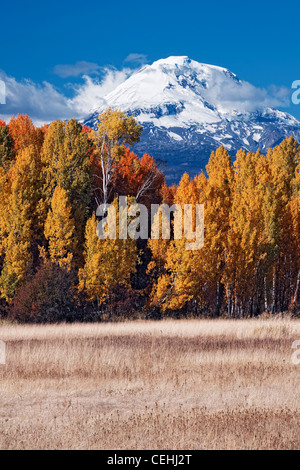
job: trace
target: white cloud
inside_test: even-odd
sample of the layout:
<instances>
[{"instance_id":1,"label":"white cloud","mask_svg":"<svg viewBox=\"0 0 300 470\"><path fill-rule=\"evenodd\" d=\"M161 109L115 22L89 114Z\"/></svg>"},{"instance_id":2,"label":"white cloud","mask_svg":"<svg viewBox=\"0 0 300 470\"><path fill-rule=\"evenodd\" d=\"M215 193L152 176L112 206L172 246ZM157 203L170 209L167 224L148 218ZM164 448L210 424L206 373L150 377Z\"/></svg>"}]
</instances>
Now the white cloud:
<instances>
[{"instance_id":1,"label":"white cloud","mask_svg":"<svg viewBox=\"0 0 300 470\"><path fill-rule=\"evenodd\" d=\"M131 53L124 59L124 63L134 63L138 65L144 65L147 61L147 55L140 53Z\"/></svg>"},{"instance_id":2,"label":"white cloud","mask_svg":"<svg viewBox=\"0 0 300 470\"><path fill-rule=\"evenodd\" d=\"M83 85L77 85L75 88L75 96L71 99L69 101L70 106L75 110L78 116L83 117L92 112L100 107L105 106L105 101L104 97L127 79L133 72L133 70L129 68L125 68L121 70L106 68L104 71L104 76L101 80L97 79L93 79L87 75L83 77L85 81Z\"/></svg>"},{"instance_id":3,"label":"white cloud","mask_svg":"<svg viewBox=\"0 0 300 470\"><path fill-rule=\"evenodd\" d=\"M13 114L29 114L37 125L57 119L67 119L74 118L81 119L97 109L105 106L105 96L128 78L137 69L127 68L120 70L106 67L101 69L102 75L91 78L87 73L83 77L83 83L68 85L72 90L72 97L68 97L61 91L57 89L50 83L46 81L40 84L27 80L18 81L13 77L8 76L5 72L0 72L0 80L5 81L6 95L6 104L0 104L0 118L8 121ZM272 86L267 89L258 88L247 82L222 81L213 83L209 88L203 90L204 98L209 102L225 112L235 110L239 112L251 112L266 107L289 107L291 90L284 87L278 87Z\"/></svg>"},{"instance_id":4,"label":"white cloud","mask_svg":"<svg viewBox=\"0 0 300 470\"><path fill-rule=\"evenodd\" d=\"M273 85L267 88L259 88L245 81L240 81L238 82L231 80L224 81L224 80L216 81L210 88L205 90L203 94L208 102L214 105L225 112L230 112L234 110L241 113L248 112L253 112L268 107L289 107L290 101L291 89L284 87L277 87Z\"/></svg>"},{"instance_id":5,"label":"white cloud","mask_svg":"<svg viewBox=\"0 0 300 470\"><path fill-rule=\"evenodd\" d=\"M4 81L6 90L6 105L0 105L0 117L8 121L12 115L21 114L29 114L35 122L48 122L55 119L60 119L72 116L72 109L65 96L54 88L54 86L47 82L40 84L35 83L30 80L17 81L15 78L11 77L0 71L0 79Z\"/></svg>"},{"instance_id":6,"label":"white cloud","mask_svg":"<svg viewBox=\"0 0 300 470\"><path fill-rule=\"evenodd\" d=\"M114 89L132 74L133 70L126 68L119 70L108 68L104 68L102 78L97 77L93 79L87 75L83 76L84 82L83 84L72 85L73 89L73 97L69 98L47 81L39 84L29 80L18 81L13 77L8 76L5 72L0 71L0 79L5 83L6 93L6 104L0 105L0 118L8 122L12 115L23 114L29 114L36 124L40 124L59 119L68 119L73 117L79 119L85 116L91 111L105 105L104 96Z\"/></svg>"},{"instance_id":7,"label":"white cloud","mask_svg":"<svg viewBox=\"0 0 300 470\"><path fill-rule=\"evenodd\" d=\"M85 74L91 74L99 72L101 68L98 64L90 62L83 61L79 61L74 64L64 64L56 65L53 70L55 74L63 78L72 77L76 77Z\"/></svg>"}]
</instances>

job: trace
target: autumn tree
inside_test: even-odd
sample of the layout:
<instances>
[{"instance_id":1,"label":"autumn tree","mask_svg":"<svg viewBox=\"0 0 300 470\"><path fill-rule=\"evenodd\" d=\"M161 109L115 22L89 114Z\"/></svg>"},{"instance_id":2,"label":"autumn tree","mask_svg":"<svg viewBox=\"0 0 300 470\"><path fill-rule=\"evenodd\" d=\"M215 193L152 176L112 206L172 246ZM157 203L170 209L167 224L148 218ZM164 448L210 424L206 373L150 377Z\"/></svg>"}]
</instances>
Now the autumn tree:
<instances>
[{"instance_id":1,"label":"autumn tree","mask_svg":"<svg viewBox=\"0 0 300 470\"><path fill-rule=\"evenodd\" d=\"M180 211L180 215L182 219L182 227L176 234L176 228L173 226L174 237L172 240L154 239L149 240L149 244L152 254L152 260L147 268L151 271L156 267L158 274L157 282L154 282L152 292L150 297L152 306L158 308L163 312L169 309L174 311L182 309L188 303L193 304L196 311L198 307L203 301L203 293L205 273L202 268L203 266L203 259L201 250L193 250L187 249L187 243L191 242L190 237L195 233L197 212L196 207L203 204L203 188L200 189L200 180L203 182L202 176L196 181L190 179L186 172L182 178L175 192L174 199L175 208ZM163 230L164 219L158 219L153 222L159 224ZM191 218L186 218L187 213L182 210L188 211L187 205L189 205L191 212ZM198 220L197 223L201 224L203 220ZM174 225L176 222L176 214L174 217Z\"/></svg>"},{"instance_id":2,"label":"autumn tree","mask_svg":"<svg viewBox=\"0 0 300 470\"><path fill-rule=\"evenodd\" d=\"M40 150L42 143L44 134L42 130L36 128L31 119L28 115L17 115L17 117L13 116L8 124L8 128L10 136L13 142L13 146L15 154L24 149L28 146L33 145L39 150Z\"/></svg>"},{"instance_id":3,"label":"autumn tree","mask_svg":"<svg viewBox=\"0 0 300 470\"><path fill-rule=\"evenodd\" d=\"M0 284L1 296L9 302L13 300L14 294L25 278L32 264L33 246L34 237L39 227L39 203L40 197L39 190L40 162L38 151L34 145L30 145L18 153L15 163L5 176L2 171L1 186L2 198L0 204L1 251L3 258L3 266L0 278Z\"/></svg>"},{"instance_id":4,"label":"autumn tree","mask_svg":"<svg viewBox=\"0 0 300 470\"><path fill-rule=\"evenodd\" d=\"M232 203L232 195L233 167L230 156L225 148L222 146L212 153L206 168L208 178L204 190L205 218L205 245L203 249L203 254L208 269L207 274L210 285L215 291L215 300L216 298L215 313L219 315L224 297L224 288L227 282L224 278L224 271L228 249L227 245L229 226L229 219Z\"/></svg>"},{"instance_id":5,"label":"autumn tree","mask_svg":"<svg viewBox=\"0 0 300 470\"><path fill-rule=\"evenodd\" d=\"M111 238L99 239L97 232L98 223L95 214L89 219L86 226L85 257L85 263L83 268L79 270L79 291L84 292L89 301L97 301L98 307L105 302L111 305L112 297L115 290L120 286L130 287L130 277L135 272L138 259L138 253L136 245L136 240L130 238L122 239L119 236L119 220L118 199L116 198L110 206L107 215L107 222L108 226L116 226L115 238ZM127 204L130 204L130 199Z\"/></svg>"},{"instance_id":6,"label":"autumn tree","mask_svg":"<svg viewBox=\"0 0 300 470\"><path fill-rule=\"evenodd\" d=\"M41 157L43 165L44 193L45 206L44 211L46 216L48 210L56 187L59 186L67 192L74 220L78 242L78 250L83 245L85 224L90 212L92 192L92 167L90 164L90 158L92 151L92 143L87 133L82 131L82 126L73 119L67 122L59 121L55 121L51 123L47 130L41 153Z\"/></svg>"},{"instance_id":7,"label":"autumn tree","mask_svg":"<svg viewBox=\"0 0 300 470\"><path fill-rule=\"evenodd\" d=\"M132 313L142 297L147 298L148 315L164 313L219 316L225 314L232 318L255 316L265 312L269 314L288 311L299 316L300 297L300 144L291 136L266 153L238 151L233 165L227 149L221 147L211 154L206 170L192 179L185 172L178 185L166 186L164 176L151 156L146 153L140 159L129 147L139 140L142 129L135 119L118 110L109 109L99 116L97 132L73 120L52 122L49 126L36 127L29 116L21 115L12 118L8 125L0 119L0 288L1 306L19 321L53 321L78 319L79 306L90 315L106 311L111 315L117 302L119 313L126 308ZM127 196L128 207L137 202L145 204L149 210L152 203L172 206L170 220L156 214L147 224L152 229L150 240L120 236L122 214L118 202L118 196ZM198 205L204 205L204 245L199 249L192 250L187 248L196 238L196 214ZM138 234L139 224L134 205L125 229ZM91 216L101 202L108 211ZM115 235L104 230L105 222L112 226ZM153 236L163 230L170 235L164 238ZM189 207L190 218L185 218L184 206ZM178 225L178 206L182 217Z\"/></svg>"},{"instance_id":8,"label":"autumn tree","mask_svg":"<svg viewBox=\"0 0 300 470\"><path fill-rule=\"evenodd\" d=\"M117 110L113 110L110 108L99 116L97 125L98 131L92 133L92 137L95 144L98 164L101 172L99 178L100 198L99 203L108 203L109 199L112 181L115 172L121 158L125 152L125 145L132 145L138 142L143 128L138 124L132 116L127 116L124 112Z\"/></svg>"},{"instance_id":9,"label":"autumn tree","mask_svg":"<svg viewBox=\"0 0 300 470\"><path fill-rule=\"evenodd\" d=\"M290 229L290 236L288 241L290 245L288 253L289 253L291 271L292 285L291 300L290 305L293 311L295 311L300 302L299 303L300 291L300 252L299 248L300 244L300 160L298 160L298 164L295 172L295 176L293 180L293 193L288 209L288 222Z\"/></svg>"},{"instance_id":10,"label":"autumn tree","mask_svg":"<svg viewBox=\"0 0 300 470\"><path fill-rule=\"evenodd\" d=\"M269 239L266 229L266 213L270 199L269 187L266 183L268 176L268 163L265 157L258 152L253 153L240 150L237 154L234 164L234 180L232 184L232 206L229 217L229 230L227 234L227 242L226 263L223 278L226 283L227 313L232 317L258 314L260 310L262 297L258 295L264 283L265 268Z\"/></svg>"},{"instance_id":11,"label":"autumn tree","mask_svg":"<svg viewBox=\"0 0 300 470\"><path fill-rule=\"evenodd\" d=\"M1 166L7 171L13 162L13 142L8 130L8 127L6 126L4 121L0 121L0 166Z\"/></svg>"},{"instance_id":12,"label":"autumn tree","mask_svg":"<svg viewBox=\"0 0 300 470\"><path fill-rule=\"evenodd\" d=\"M274 222L271 228L271 234L274 248L271 253L271 259L272 265L269 276L269 288L270 308L272 311L281 310L287 310L292 303L294 309L295 293L295 287L297 292L299 265L299 248L297 248L297 242L299 235L299 176L300 146L294 138L290 137L268 152L267 157L270 163L270 169L273 198L274 200Z\"/></svg>"},{"instance_id":13,"label":"autumn tree","mask_svg":"<svg viewBox=\"0 0 300 470\"><path fill-rule=\"evenodd\" d=\"M268 178L266 182L266 186L269 192L269 197L266 203L266 215L265 222L269 240L266 259L265 288L265 309L274 313L277 309L283 308L283 304L280 298L282 288L286 289L286 273L289 269L286 263L288 259L287 255L288 251L286 233L286 216L293 193L293 182L298 160L299 162L299 145L292 136L286 139L280 144L273 149L269 149L266 158L268 165Z\"/></svg>"},{"instance_id":14,"label":"autumn tree","mask_svg":"<svg viewBox=\"0 0 300 470\"><path fill-rule=\"evenodd\" d=\"M149 155L145 153L142 158L138 158L137 155L128 148L126 148L124 154L120 157L119 161L116 165L113 181L113 190L119 194L129 196L135 197L136 201L146 205L149 209L152 204L157 203L161 201L161 196L160 192L165 182L163 172L158 168L154 159Z\"/></svg>"},{"instance_id":15,"label":"autumn tree","mask_svg":"<svg viewBox=\"0 0 300 470\"><path fill-rule=\"evenodd\" d=\"M76 236L74 219L72 217L72 211L68 199L67 192L59 186L57 186L54 191L50 207L45 224L45 236L49 246L48 250L50 259L51 261L68 270L71 268L76 244L75 234Z\"/></svg>"}]
</instances>

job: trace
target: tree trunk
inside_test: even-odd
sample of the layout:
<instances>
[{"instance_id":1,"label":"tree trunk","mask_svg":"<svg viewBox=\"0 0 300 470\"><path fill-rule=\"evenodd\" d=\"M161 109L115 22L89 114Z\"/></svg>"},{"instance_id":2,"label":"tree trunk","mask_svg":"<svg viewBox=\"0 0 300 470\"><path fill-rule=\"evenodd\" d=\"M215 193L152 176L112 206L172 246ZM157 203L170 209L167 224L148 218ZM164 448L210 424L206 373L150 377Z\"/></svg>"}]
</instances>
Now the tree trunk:
<instances>
[{"instance_id":1,"label":"tree trunk","mask_svg":"<svg viewBox=\"0 0 300 470\"><path fill-rule=\"evenodd\" d=\"M276 275L275 266L273 269L272 286L272 305L271 309L272 313L275 313L276 301Z\"/></svg>"},{"instance_id":2,"label":"tree trunk","mask_svg":"<svg viewBox=\"0 0 300 470\"><path fill-rule=\"evenodd\" d=\"M266 277L264 277L264 309L266 313L268 310L268 305L267 292L267 288Z\"/></svg>"},{"instance_id":3,"label":"tree trunk","mask_svg":"<svg viewBox=\"0 0 300 470\"><path fill-rule=\"evenodd\" d=\"M299 291L300 283L300 271L299 269L298 274L296 284L293 300L293 309L295 309L298 295Z\"/></svg>"}]
</instances>

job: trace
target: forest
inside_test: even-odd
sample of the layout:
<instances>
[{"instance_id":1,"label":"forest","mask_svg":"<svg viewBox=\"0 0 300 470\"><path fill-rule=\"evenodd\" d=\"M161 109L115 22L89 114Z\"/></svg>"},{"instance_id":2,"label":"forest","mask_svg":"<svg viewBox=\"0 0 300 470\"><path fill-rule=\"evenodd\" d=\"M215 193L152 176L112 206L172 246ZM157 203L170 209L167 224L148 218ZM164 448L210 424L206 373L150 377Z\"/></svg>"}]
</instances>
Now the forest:
<instances>
[{"instance_id":1,"label":"forest","mask_svg":"<svg viewBox=\"0 0 300 470\"><path fill-rule=\"evenodd\" d=\"M133 118L118 110L109 109L99 116L97 132L72 119L37 127L27 115L12 117L9 123L0 122L0 318L21 322L49 322L102 321L122 319L174 317L212 317L247 318L267 314L300 315L300 144L291 136L265 154L240 151L232 157L222 145L212 153L205 170L192 179L185 172L177 185L167 186L163 171L152 156L145 154L140 158L130 149L140 138L143 129ZM135 201L149 207L153 204L204 204L204 246L199 250L185 250L186 240L184 236L180 239L99 239L96 231L98 222L96 212L98 205L109 203L118 211L118 196L127 196L129 201Z\"/></svg>"}]
</instances>

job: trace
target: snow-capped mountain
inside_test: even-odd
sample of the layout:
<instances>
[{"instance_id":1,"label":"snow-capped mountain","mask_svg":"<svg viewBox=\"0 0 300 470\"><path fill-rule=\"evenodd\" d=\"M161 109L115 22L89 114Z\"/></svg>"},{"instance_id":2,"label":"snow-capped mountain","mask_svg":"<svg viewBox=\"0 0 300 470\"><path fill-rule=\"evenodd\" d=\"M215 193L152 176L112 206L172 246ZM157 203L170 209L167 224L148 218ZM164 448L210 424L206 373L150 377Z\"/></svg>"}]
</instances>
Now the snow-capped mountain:
<instances>
[{"instance_id":1,"label":"snow-capped mountain","mask_svg":"<svg viewBox=\"0 0 300 470\"><path fill-rule=\"evenodd\" d=\"M108 107L120 109L134 116L143 126L141 141L133 148L139 156L145 152L166 163L165 171L169 182L177 181L185 170L193 176L205 168L211 151L223 144L233 156L240 147L247 151L266 150L292 134L296 139L300 139L300 122L290 115L267 106L269 101L262 90L258 90L249 83L239 80L237 76L225 68L199 63L183 56L159 60L142 68L105 97L105 106L99 106L83 123L96 129L97 116Z\"/></svg>"}]
</instances>

